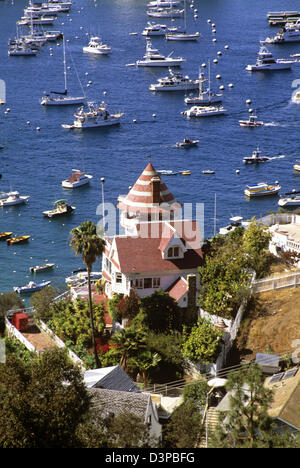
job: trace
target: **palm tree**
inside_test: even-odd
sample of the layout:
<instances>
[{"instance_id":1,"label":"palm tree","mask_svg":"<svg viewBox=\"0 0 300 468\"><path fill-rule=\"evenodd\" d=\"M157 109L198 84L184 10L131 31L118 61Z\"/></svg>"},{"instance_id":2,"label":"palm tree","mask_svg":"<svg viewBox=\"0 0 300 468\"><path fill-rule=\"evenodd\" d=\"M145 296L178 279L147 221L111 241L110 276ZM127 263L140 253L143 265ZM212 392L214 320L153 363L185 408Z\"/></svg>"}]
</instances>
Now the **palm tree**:
<instances>
[{"instance_id":1,"label":"palm tree","mask_svg":"<svg viewBox=\"0 0 300 468\"><path fill-rule=\"evenodd\" d=\"M95 359L97 367L100 367L100 361L98 356L95 338L95 332L93 312L91 288L91 277L92 267L97 258L101 257L104 251L106 243L105 239L98 235L96 225L90 221L86 221L79 226L71 230L71 238L70 245L77 255L82 255L83 263L87 266L88 282L88 292L89 308L92 332L92 340L94 351Z\"/></svg>"}]
</instances>

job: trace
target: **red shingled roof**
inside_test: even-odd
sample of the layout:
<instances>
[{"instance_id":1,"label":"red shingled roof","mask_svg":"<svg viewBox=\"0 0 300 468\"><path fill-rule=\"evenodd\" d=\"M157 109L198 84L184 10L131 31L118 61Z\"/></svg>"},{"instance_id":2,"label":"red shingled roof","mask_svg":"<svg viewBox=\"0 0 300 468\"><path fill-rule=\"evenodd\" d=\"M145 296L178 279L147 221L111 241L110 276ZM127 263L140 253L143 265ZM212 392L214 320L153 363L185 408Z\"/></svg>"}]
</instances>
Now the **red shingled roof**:
<instances>
[{"instance_id":1,"label":"red shingled roof","mask_svg":"<svg viewBox=\"0 0 300 468\"><path fill-rule=\"evenodd\" d=\"M181 208L181 204L176 201L173 195L169 190L151 163L149 163L138 179L125 198L118 204L118 209L129 212L149 212L166 211L170 209L175 210ZM154 180L157 180L159 184L159 201L155 203L152 185ZM161 204L165 204L165 206L160 206Z\"/></svg>"},{"instance_id":2,"label":"red shingled roof","mask_svg":"<svg viewBox=\"0 0 300 468\"><path fill-rule=\"evenodd\" d=\"M180 277L166 290L173 299L178 302L188 291L188 285L186 280L182 277Z\"/></svg>"},{"instance_id":3,"label":"red shingled roof","mask_svg":"<svg viewBox=\"0 0 300 468\"><path fill-rule=\"evenodd\" d=\"M151 230L151 224L139 225L145 229L142 237L115 237L116 246L120 265L120 271L123 273L164 271L185 270L194 269L203 264L203 256L201 248L201 241L200 232L196 221L182 220L168 223L175 227L178 237L181 238L187 249L183 258L173 259L163 259L161 248L163 241L163 233L167 234L164 228L167 223L151 223L155 229L157 227L156 231L157 237L146 236L147 230ZM165 238L170 240L170 230L168 230L169 235ZM169 245L167 241L165 248Z\"/></svg>"}]
</instances>

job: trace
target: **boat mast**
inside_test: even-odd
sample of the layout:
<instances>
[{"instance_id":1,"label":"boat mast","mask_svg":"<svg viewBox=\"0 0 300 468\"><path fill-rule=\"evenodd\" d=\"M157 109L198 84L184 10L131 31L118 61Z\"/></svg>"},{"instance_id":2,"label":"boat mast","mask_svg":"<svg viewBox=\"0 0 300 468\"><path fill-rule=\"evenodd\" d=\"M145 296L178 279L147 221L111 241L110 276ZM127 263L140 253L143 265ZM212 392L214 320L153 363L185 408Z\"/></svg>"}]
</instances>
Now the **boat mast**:
<instances>
[{"instance_id":1,"label":"boat mast","mask_svg":"<svg viewBox=\"0 0 300 468\"><path fill-rule=\"evenodd\" d=\"M208 88L209 94L209 102L211 99L211 85L210 70L210 58L208 61L208 80L209 90Z\"/></svg>"},{"instance_id":2,"label":"boat mast","mask_svg":"<svg viewBox=\"0 0 300 468\"><path fill-rule=\"evenodd\" d=\"M186 33L187 26L186 17L186 0L184 0L184 31L182 32Z\"/></svg>"},{"instance_id":3,"label":"boat mast","mask_svg":"<svg viewBox=\"0 0 300 468\"><path fill-rule=\"evenodd\" d=\"M63 33L63 56L64 72L64 78L65 90L65 94L67 94L67 79L66 64L66 60L65 43L65 36Z\"/></svg>"},{"instance_id":4,"label":"boat mast","mask_svg":"<svg viewBox=\"0 0 300 468\"><path fill-rule=\"evenodd\" d=\"M216 236L216 194L215 192L215 196L214 211L214 236Z\"/></svg>"}]
</instances>

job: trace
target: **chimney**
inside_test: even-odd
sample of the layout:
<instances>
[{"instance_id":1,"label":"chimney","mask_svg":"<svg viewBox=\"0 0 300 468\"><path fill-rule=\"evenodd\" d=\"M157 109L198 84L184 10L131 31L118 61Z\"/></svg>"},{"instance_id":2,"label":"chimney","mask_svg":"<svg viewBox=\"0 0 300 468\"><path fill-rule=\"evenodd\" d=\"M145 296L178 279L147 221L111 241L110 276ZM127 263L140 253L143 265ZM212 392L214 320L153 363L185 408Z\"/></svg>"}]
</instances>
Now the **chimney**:
<instances>
[{"instance_id":1,"label":"chimney","mask_svg":"<svg viewBox=\"0 0 300 468\"><path fill-rule=\"evenodd\" d=\"M157 176L156 176L151 179L152 198L152 203L156 204L160 204L160 187L161 181L159 177Z\"/></svg>"}]
</instances>

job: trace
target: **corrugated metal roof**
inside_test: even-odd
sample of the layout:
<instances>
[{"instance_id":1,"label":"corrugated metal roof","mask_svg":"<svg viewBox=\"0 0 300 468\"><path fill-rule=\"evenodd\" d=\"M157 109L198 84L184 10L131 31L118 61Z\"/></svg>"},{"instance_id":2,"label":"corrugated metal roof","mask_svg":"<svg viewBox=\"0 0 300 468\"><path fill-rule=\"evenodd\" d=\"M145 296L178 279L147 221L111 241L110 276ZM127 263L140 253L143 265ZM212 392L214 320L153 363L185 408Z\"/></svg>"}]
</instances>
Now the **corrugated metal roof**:
<instances>
[{"instance_id":1,"label":"corrugated metal roof","mask_svg":"<svg viewBox=\"0 0 300 468\"><path fill-rule=\"evenodd\" d=\"M141 393L140 391L133 381L119 365L114 366L85 371L84 376L84 381L85 385L89 388L98 388L128 392Z\"/></svg>"}]
</instances>

